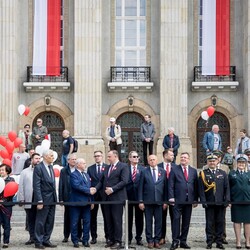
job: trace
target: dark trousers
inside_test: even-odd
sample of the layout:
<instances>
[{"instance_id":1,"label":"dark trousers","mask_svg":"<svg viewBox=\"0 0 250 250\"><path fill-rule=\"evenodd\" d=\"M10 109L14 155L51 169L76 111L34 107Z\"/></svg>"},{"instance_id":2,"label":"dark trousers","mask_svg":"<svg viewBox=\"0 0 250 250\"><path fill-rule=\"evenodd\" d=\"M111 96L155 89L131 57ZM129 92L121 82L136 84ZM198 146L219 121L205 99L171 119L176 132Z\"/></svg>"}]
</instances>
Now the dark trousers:
<instances>
[{"instance_id":1,"label":"dark trousers","mask_svg":"<svg viewBox=\"0 0 250 250\"><path fill-rule=\"evenodd\" d=\"M9 244L7 243L9 243L10 235L10 228L11 230L10 222L10 218L12 214L12 207L10 206L6 207L2 207L7 211L3 212L4 211L0 210L0 227L2 223L4 231L3 236L3 243ZM1 234L0 236L1 238Z\"/></svg>"},{"instance_id":2,"label":"dark trousers","mask_svg":"<svg viewBox=\"0 0 250 250\"><path fill-rule=\"evenodd\" d=\"M44 205L42 209L38 210L37 211L35 225L35 244L42 244L49 241L53 230L54 225L55 211L55 205Z\"/></svg>"},{"instance_id":3,"label":"dark trousers","mask_svg":"<svg viewBox=\"0 0 250 250\"><path fill-rule=\"evenodd\" d=\"M171 222L171 230L172 232L173 218L173 206L169 206L167 209L163 210L162 211L162 225L161 238L164 239L165 239L167 230L167 215L169 209L170 220Z\"/></svg>"},{"instance_id":4,"label":"dark trousers","mask_svg":"<svg viewBox=\"0 0 250 250\"><path fill-rule=\"evenodd\" d=\"M205 209L206 223L206 234L207 240L206 238L207 244L212 244L213 242L213 238L215 232L215 242L218 244L222 244L222 237L224 229L224 206L215 206L217 205L211 206L209 204L208 208Z\"/></svg>"},{"instance_id":5,"label":"dark trousers","mask_svg":"<svg viewBox=\"0 0 250 250\"><path fill-rule=\"evenodd\" d=\"M70 222L71 218L70 211L70 206L65 206L64 209L64 227L63 231L64 235L65 236L63 237L68 239L70 234L70 227L71 223ZM82 229L81 220L79 220L78 225L78 238L80 239L82 235Z\"/></svg>"},{"instance_id":6,"label":"dark trousers","mask_svg":"<svg viewBox=\"0 0 250 250\"><path fill-rule=\"evenodd\" d=\"M91 237L93 238L97 238L98 234L97 236L97 218L99 206L99 204L95 204L93 209L91 211L91 220L90 227ZM107 239L109 238L108 234L106 218L104 215L104 205L101 205L101 207L104 223L104 228L105 238Z\"/></svg>"},{"instance_id":7,"label":"dark trousers","mask_svg":"<svg viewBox=\"0 0 250 250\"><path fill-rule=\"evenodd\" d=\"M79 237L78 232L79 234L78 225L79 221L82 220L83 223L82 228L82 232L83 236L82 237L82 241L83 243L87 243L89 241L90 221L90 205L85 205L87 206L72 206L70 207L71 225L70 227L71 231L71 239L74 244L78 243L79 241Z\"/></svg>"},{"instance_id":8,"label":"dark trousers","mask_svg":"<svg viewBox=\"0 0 250 250\"><path fill-rule=\"evenodd\" d=\"M111 142L110 140L109 147L110 145L110 150L116 150L118 152L119 160L121 160L121 144L118 145L116 142Z\"/></svg>"},{"instance_id":9,"label":"dark trousers","mask_svg":"<svg viewBox=\"0 0 250 250\"><path fill-rule=\"evenodd\" d=\"M192 205L185 205L177 204L173 206L173 218L172 233L172 237L173 243L186 243L189 230L190 223L192 211Z\"/></svg>"},{"instance_id":10,"label":"dark trousers","mask_svg":"<svg viewBox=\"0 0 250 250\"><path fill-rule=\"evenodd\" d=\"M130 242L133 238L132 230L133 226L133 218L135 218L136 237L135 235L136 242L137 241L141 241L142 239L141 234L142 236L143 228L143 223L144 225L143 218L143 211L139 208L138 204L129 204L128 207L128 232L129 236L128 238ZM132 215L136 214L135 215L135 216Z\"/></svg>"},{"instance_id":11,"label":"dark trousers","mask_svg":"<svg viewBox=\"0 0 250 250\"><path fill-rule=\"evenodd\" d=\"M148 142L144 141L142 142L143 144L143 153L144 165L148 165L147 156L147 151L149 151L149 155L153 154L153 141Z\"/></svg>"},{"instance_id":12,"label":"dark trousers","mask_svg":"<svg viewBox=\"0 0 250 250\"><path fill-rule=\"evenodd\" d=\"M30 240L34 240L35 236L34 234L35 230L35 223L36 219L37 207L36 205L32 205L31 208L27 209L25 209L27 221L28 223L28 229L30 237Z\"/></svg>"},{"instance_id":13,"label":"dark trousers","mask_svg":"<svg viewBox=\"0 0 250 250\"><path fill-rule=\"evenodd\" d=\"M122 221L123 213L123 205L121 204L106 204L108 205L104 205L104 216L106 217L107 227L109 238L110 241L112 242L121 243L122 241L122 233L123 219Z\"/></svg>"},{"instance_id":14,"label":"dark trousers","mask_svg":"<svg viewBox=\"0 0 250 250\"><path fill-rule=\"evenodd\" d=\"M146 239L148 243L159 243L161 237L162 219L162 205L145 205L145 220L146 226L145 231ZM153 217L154 219L154 238L153 235Z\"/></svg>"}]
</instances>

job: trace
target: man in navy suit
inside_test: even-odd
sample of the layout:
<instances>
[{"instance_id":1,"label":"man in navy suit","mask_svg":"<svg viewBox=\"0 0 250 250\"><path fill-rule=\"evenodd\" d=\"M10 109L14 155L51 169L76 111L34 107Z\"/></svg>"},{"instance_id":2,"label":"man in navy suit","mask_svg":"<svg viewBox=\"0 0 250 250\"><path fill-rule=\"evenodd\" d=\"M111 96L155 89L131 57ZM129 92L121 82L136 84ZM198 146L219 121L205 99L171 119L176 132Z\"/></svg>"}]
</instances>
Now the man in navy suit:
<instances>
[{"instance_id":1,"label":"man in navy suit","mask_svg":"<svg viewBox=\"0 0 250 250\"><path fill-rule=\"evenodd\" d=\"M111 249L117 249L122 248L121 241L122 243L122 227L123 223L122 219L123 215L123 208L125 201L127 198L126 186L128 181L129 172L127 164L119 162L118 153L115 149L108 152L107 158L110 164L104 171L99 183L98 183L95 190L101 190L102 196L104 201L112 201L117 204L106 204L104 206L105 214L107 225L109 240L105 246L106 247L111 247ZM119 202L120 204L116 203Z\"/></svg>"},{"instance_id":2,"label":"man in navy suit","mask_svg":"<svg viewBox=\"0 0 250 250\"><path fill-rule=\"evenodd\" d=\"M132 150L129 154L129 163L130 161L129 170L129 178L127 186L126 185L128 200L131 201L139 201L138 198L138 188L142 171L144 171L144 167L138 164L139 162L139 156L137 152ZM133 237L133 236L132 232L134 215L133 217L134 212L135 214L135 222L136 234L135 238L137 243L137 245L143 245L141 236L143 231L143 211L139 208L138 204L129 204L128 207L128 235L129 243L130 245Z\"/></svg>"},{"instance_id":3,"label":"man in navy suit","mask_svg":"<svg viewBox=\"0 0 250 250\"><path fill-rule=\"evenodd\" d=\"M172 167L175 167L176 165L177 164L173 163L174 158L174 154L172 150L173 149L167 149L163 151L163 162L159 163L158 166L158 167L163 168L166 172L166 177L168 181L170 174ZM168 209L169 207L169 212L171 223L171 227L172 229L173 221L173 206L170 206L165 209L163 209L162 214L162 222L161 239L159 243L161 245L162 245L166 243L165 236L166 238L167 224L167 215ZM168 191L168 186L167 189ZM167 183L168 185L168 182Z\"/></svg>"},{"instance_id":4,"label":"man in navy suit","mask_svg":"<svg viewBox=\"0 0 250 250\"><path fill-rule=\"evenodd\" d=\"M73 243L75 248L79 248L79 242L78 244L79 239L78 234L78 223L81 218L83 222L83 226L82 230L83 234L82 239L82 243L84 247L90 247L89 242L88 244L89 239L90 221L90 214L91 206L93 209L93 205L87 204L93 200L91 195L92 191L91 190L91 181L89 176L86 172L86 161L82 158L78 158L76 161L76 170L71 173L70 177L71 189L72 189L70 198L70 202L79 202L79 204L75 204L71 205L70 209L71 223L71 239Z\"/></svg>"},{"instance_id":5,"label":"man in navy suit","mask_svg":"<svg viewBox=\"0 0 250 250\"><path fill-rule=\"evenodd\" d=\"M146 231L145 229L146 239L148 243L148 248L152 249L153 248L160 248L159 241L161 237L162 219L162 208L166 209L167 205L161 202L167 201L166 176L165 170L157 166L157 157L154 155L150 155L148 158L149 167L148 167L142 172L140 180L138 196L140 204L139 205L140 209L144 211L145 209ZM155 236L153 237L152 229L153 225L153 217L154 219L154 226L155 224L154 232ZM149 204L153 202L159 202L159 204Z\"/></svg>"},{"instance_id":6,"label":"man in navy suit","mask_svg":"<svg viewBox=\"0 0 250 250\"><path fill-rule=\"evenodd\" d=\"M71 173L75 171L76 159L76 154L69 154L67 157L67 163L66 167L62 168L60 173L59 184L59 202L69 202L69 201L71 194L71 190L70 177ZM64 239L61 241L64 243L68 242L68 240L70 233L70 218L71 220L70 213L70 206L68 205L64 205L64 227L63 231L64 235ZM79 219L78 228L78 237L81 238L82 232L81 226L81 222Z\"/></svg>"},{"instance_id":7,"label":"man in navy suit","mask_svg":"<svg viewBox=\"0 0 250 250\"><path fill-rule=\"evenodd\" d=\"M185 152L180 155L180 165L178 165L171 170L168 184L169 190L168 197L173 206L173 215L172 238L172 244L170 249L173 250L178 248L179 243L181 248L190 249L186 242L191 218L192 211L192 203L198 201L198 179L197 170L189 165L190 158L189 153ZM193 206L198 206L195 203ZM188 202L189 204L185 204Z\"/></svg>"},{"instance_id":8,"label":"man in navy suit","mask_svg":"<svg viewBox=\"0 0 250 250\"><path fill-rule=\"evenodd\" d=\"M43 152L43 162L39 163L34 169L33 176L33 182L34 202L38 202L37 209L36 219L35 224L35 248L42 249L46 247L50 247L52 248L57 246L53 244L50 241L51 234L53 230L55 214L55 204L49 204L51 203L55 203L57 199L56 197L55 178L52 166L52 164L54 161L54 157L53 150L47 150Z\"/></svg>"},{"instance_id":9,"label":"man in navy suit","mask_svg":"<svg viewBox=\"0 0 250 250\"><path fill-rule=\"evenodd\" d=\"M87 172L90 177L91 181L91 187L95 187L98 184L102 174L105 169L108 165L104 163L103 162L103 152L99 150L98 150L94 152L94 156L95 164L92 165L88 167ZM97 216L98 214L99 204L95 204L93 209L91 211L91 222L90 229L92 240L89 242L92 244L96 244L97 242ZM104 227L104 231L106 240L108 239L108 235L105 217L104 214L104 207L105 206L101 205L102 215L103 213ZM100 191L98 191L94 196L94 201L101 201L102 199Z\"/></svg>"}]
</instances>

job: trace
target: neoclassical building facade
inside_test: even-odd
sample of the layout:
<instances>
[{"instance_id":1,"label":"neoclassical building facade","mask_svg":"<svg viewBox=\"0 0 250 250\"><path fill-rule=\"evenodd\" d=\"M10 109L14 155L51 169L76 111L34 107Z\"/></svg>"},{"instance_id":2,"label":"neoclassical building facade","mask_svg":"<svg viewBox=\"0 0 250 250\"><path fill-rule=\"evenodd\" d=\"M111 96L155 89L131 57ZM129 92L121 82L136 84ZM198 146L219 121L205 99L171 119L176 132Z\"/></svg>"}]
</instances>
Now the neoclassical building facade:
<instances>
[{"instance_id":1,"label":"neoclassical building facade","mask_svg":"<svg viewBox=\"0 0 250 250\"><path fill-rule=\"evenodd\" d=\"M78 139L80 145L78 156L86 158L89 165L93 160L93 151L100 149L107 153L108 145L104 134L111 116L115 116L123 131L122 157L126 161L129 150L137 150L142 153L139 128L145 114L150 114L157 130L153 148L161 160L162 142L168 127L174 127L181 143L180 152L185 151L191 153L191 163L200 168L204 160L201 144L202 136L215 123L220 124L224 149L230 144L234 149L240 128L245 128L249 131L250 96L248 92L250 71L250 63L249 59L250 45L249 39L250 33L250 2L246 0L230 0L230 7L230 76L202 76L200 71L202 52L202 0L194 0L62 0L61 13L61 77L33 76L32 71L34 20L34 0L2 0L0 4L0 101L1 105L0 120L0 134L5 135L11 130L19 130L27 123L33 125L37 117L42 117L52 137L52 148L61 153L61 131L67 128L73 136ZM215 115L207 122L201 119L201 112L212 105L216 108ZM19 103L30 107L29 116L19 116L17 109Z\"/></svg>"}]
</instances>

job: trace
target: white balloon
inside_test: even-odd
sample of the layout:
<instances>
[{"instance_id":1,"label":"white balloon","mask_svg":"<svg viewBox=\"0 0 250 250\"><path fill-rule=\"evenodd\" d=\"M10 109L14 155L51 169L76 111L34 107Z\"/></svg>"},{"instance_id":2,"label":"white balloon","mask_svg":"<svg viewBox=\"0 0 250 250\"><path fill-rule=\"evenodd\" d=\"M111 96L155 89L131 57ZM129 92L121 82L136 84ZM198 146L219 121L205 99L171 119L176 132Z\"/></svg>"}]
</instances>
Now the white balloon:
<instances>
[{"instance_id":1,"label":"white balloon","mask_svg":"<svg viewBox=\"0 0 250 250\"><path fill-rule=\"evenodd\" d=\"M5 182L3 178L0 178L0 193L4 190L5 186Z\"/></svg>"},{"instance_id":2,"label":"white balloon","mask_svg":"<svg viewBox=\"0 0 250 250\"><path fill-rule=\"evenodd\" d=\"M37 147L36 145L35 152L38 153L41 157L42 155L44 151L44 150L41 145L38 145Z\"/></svg>"},{"instance_id":3,"label":"white balloon","mask_svg":"<svg viewBox=\"0 0 250 250\"><path fill-rule=\"evenodd\" d=\"M206 122L209 118L209 116L207 112L207 111L203 111L201 114L202 120L203 118Z\"/></svg>"},{"instance_id":4,"label":"white balloon","mask_svg":"<svg viewBox=\"0 0 250 250\"><path fill-rule=\"evenodd\" d=\"M41 145L44 150L48 150L50 148L51 144L49 140L45 139L44 139L41 144Z\"/></svg>"},{"instance_id":5,"label":"white balloon","mask_svg":"<svg viewBox=\"0 0 250 250\"><path fill-rule=\"evenodd\" d=\"M58 157L58 153L55 151L53 151L54 161L52 162L55 162L56 161Z\"/></svg>"},{"instance_id":6,"label":"white balloon","mask_svg":"<svg viewBox=\"0 0 250 250\"><path fill-rule=\"evenodd\" d=\"M24 115L22 114L24 113L26 108L25 105L21 104L18 106L18 111L20 115Z\"/></svg>"}]
</instances>

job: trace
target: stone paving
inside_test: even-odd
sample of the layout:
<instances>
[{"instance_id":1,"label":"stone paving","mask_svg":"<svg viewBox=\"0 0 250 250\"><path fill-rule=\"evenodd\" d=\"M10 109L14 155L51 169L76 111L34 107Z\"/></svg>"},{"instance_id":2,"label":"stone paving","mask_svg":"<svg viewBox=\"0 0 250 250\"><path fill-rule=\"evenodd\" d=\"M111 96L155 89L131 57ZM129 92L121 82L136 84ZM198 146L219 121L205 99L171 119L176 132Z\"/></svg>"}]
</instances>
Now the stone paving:
<instances>
[{"instance_id":1,"label":"stone paving","mask_svg":"<svg viewBox=\"0 0 250 250\"><path fill-rule=\"evenodd\" d=\"M25 217L22 208L15 206L13 210L12 224L11 237L10 241L9 248L14 250L19 249L34 249L34 246L25 246L24 243L29 239L28 232L24 228L24 223ZM206 245L205 240L205 221L204 212L203 208L199 204L198 208L194 209L191 224L190 230L188 238L188 244L194 249L205 249ZM63 211L63 207L57 206L56 221L51 240L53 243L57 244L57 249L74 249L71 242L66 243L62 243L63 235L62 219ZM229 243L228 245L224 245L226 249L235 249L235 238L232 224L230 220L230 210L228 207L227 216L227 239ZM99 236L97 240L97 244L93 245L88 249L104 249L103 223L101 215L99 215L98 224L98 232ZM132 241L131 248L125 246L125 249L132 249L133 246L137 249L147 249L147 245L145 240L145 236L143 235L144 246L138 246ZM168 241L166 245L161 248L163 249L169 249L170 245L171 235L171 231L167 229L167 237ZM216 249L215 243L212 248ZM170 228L169 223L168 224L168 228ZM81 246L80 249L85 247ZM243 239L242 244L243 246Z\"/></svg>"}]
</instances>

